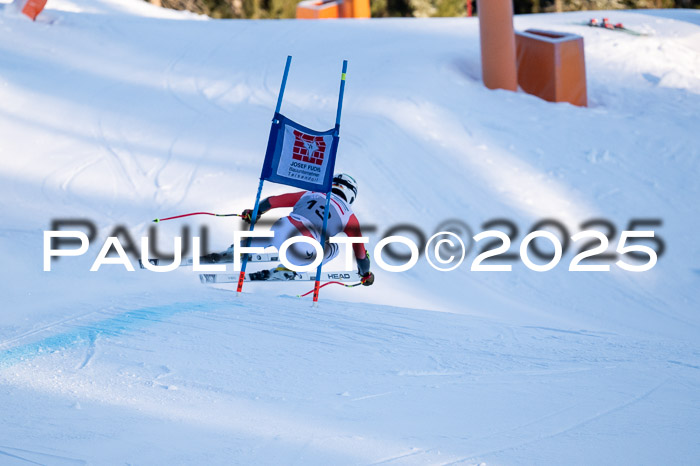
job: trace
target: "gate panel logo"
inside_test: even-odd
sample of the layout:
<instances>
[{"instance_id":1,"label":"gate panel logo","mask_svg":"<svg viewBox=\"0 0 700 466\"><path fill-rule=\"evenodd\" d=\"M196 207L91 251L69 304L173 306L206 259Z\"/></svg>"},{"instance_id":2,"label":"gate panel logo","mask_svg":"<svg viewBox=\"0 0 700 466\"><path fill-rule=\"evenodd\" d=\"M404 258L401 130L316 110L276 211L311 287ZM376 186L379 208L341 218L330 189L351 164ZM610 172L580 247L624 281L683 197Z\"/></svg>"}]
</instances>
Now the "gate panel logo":
<instances>
[{"instance_id":1,"label":"gate panel logo","mask_svg":"<svg viewBox=\"0 0 700 466\"><path fill-rule=\"evenodd\" d=\"M314 136L303 133L297 130L294 130L295 142L293 148L292 158L299 161L310 163L317 165L322 165L326 148L326 143L322 136Z\"/></svg>"}]
</instances>

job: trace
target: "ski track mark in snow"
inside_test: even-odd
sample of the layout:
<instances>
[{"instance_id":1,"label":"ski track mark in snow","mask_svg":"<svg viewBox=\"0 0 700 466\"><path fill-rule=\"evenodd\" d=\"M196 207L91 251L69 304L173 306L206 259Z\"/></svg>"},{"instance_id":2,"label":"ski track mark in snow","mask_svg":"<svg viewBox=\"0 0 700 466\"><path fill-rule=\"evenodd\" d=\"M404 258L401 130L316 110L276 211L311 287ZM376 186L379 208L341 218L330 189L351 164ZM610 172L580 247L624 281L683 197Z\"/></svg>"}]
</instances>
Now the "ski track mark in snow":
<instances>
[{"instance_id":1,"label":"ski track mark in snow","mask_svg":"<svg viewBox=\"0 0 700 466\"><path fill-rule=\"evenodd\" d=\"M84 314L60 320L26 332L11 338L3 340L0 344L0 352L3 348L8 349L13 344L32 336L40 333L49 331L58 327L70 324L70 323L79 321L95 314L95 312L89 312Z\"/></svg>"},{"instance_id":2,"label":"ski track mark in snow","mask_svg":"<svg viewBox=\"0 0 700 466\"><path fill-rule=\"evenodd\" d=\"M169 145L166 157L151 180L156 189L153 195L153 200L158 206L162 206L167 202L174 205L179 204L185 200L195 181L199 170L199 164L195 163L193 168L187 170L185 182L163 182L162 178L166 170L176 159L175 153L177 144L185 133L197 133L197 126L203 122L207 122L209 114L188 101L189 99L181 95L177 90L178 84L173 84L176 69L192 51L194 47L189 46L173 60L168 65L163 72L163 86L172 98L194 114L187 123L179 125L175 134ZM197 101L204 100L207 106L228 115L228 111L208 97L199 82L198 74L190 77ZM180 186L178 198L168 200L167 188L176 187ZM207 56L198 62L202 65L218 51L224 45L222 44L210 50ZM200 158L204 157L208 151L209 143L198 153ZM176 79L179 84L184 78L180 77Z\"/></svg>"},{"instance_id":3,"label":"ski track mark in snow","mask_svg":"<svg viewBox=\"0 0 700 466\"><path fill-rule=\"evenodd\" d=\"M4 455L25 462L32 464L42 465L42 463L35 462L17 455L16 455L0 450L0 455Z\"/></svg>"},{"instance_id":4,"label":"ski track mark in snow","mask_svg":"<svg viewBox=\"0 0 700 466\"><path fill-rule=\"evenodd\" d=\"M393 392L384 392L386 393L382 393L376 394L363 396L351 399L352 402L364 400L374 398L380 397L392 394Z\"/></svg>"},{"instance_id":5,"label":"ski track mark in snow","mask_svg":"<svg viewBox=\"0 0 700 466\"><path fill-rule=\"evenodd\" d=\"M82 162L79 159L74 165L68 164L64 165L51 172L42 179L41 186L41 190L42 194L47 201L54 203L59 195L63 204L67 206L73 204L83 204L76 199L80 198L72 192L72 185L80 174L103 159L102 156L97 157L88 159Z\"/></svg>"},{"instance_id":6,"label":"ski track mark in snow","mask_svg":"<svg viewBox=\"0 0 700 466\"><path fill-rule=\"evenodd\" d=\"M88 336L89 345L87 349L85 358L81 364L77 368L77 370L81 370L87 366L95 355L96 342L97 338L97 331L91 331Z\"/></svg>"},{"instance_id":7,"label":"ski track mark in snow","mask_svg":"<svg viewBox=\"0 0 700 466\"><path fill-rule=\"evenodd\" d=\"M174 75L175 68L179 65L190 52L194 46L190 45L172 61L169 64L163 72L164 75L163 80L164 86L172 98L186 108L199 116L203 116L202 112L197 108L189 103L180 96L173 85L171 77Z\"/></svg>"},{"instance_id":8,"label":"ski track mark in snow","mask_svg":"<svg viewBox=\"0 0 700 466\"><path fill-rule=\"evenodd\" d=\"M70 465L84 465L88 463L84 460L62 456L44 453L36 451L17 448L0 445L0 455L4 455L30 464L45 465L61 465L65 464ZM29 456L37 456L41 463L19 455L22 454ZM8 450L16 452L17 454L10 453Z\"/></svg>"},{"instance_id":9,"label":"ski track mark in snow","mask_svg":"<svg viewBox=\"0 0 700 466\"><path fill-rule=\"evenodd\" d=\"M506 447L478 453L466 456L463 459L445 464L457 464L472 460L475 458L482 458L486 456L504 452L540 441L550 439L562 435L626 408L647 398L658 389L668 382L669 378L666 379L641 394L628 399L604 411L595 414L583 420L567 426L548 434L538 435L532 438L517 442ZM535 425L539 422L557 415L559 413L554 413L551 415L545 416L537 421L530 422L516 428L519 429ZM502 434L504 432L498 432L489 437ZM560 413L565 412L572 407L561 410Z\"/></svg>"},{"instance_id":10,"label":"ski track mark in snow","mask_svg":"<svg viewBox=\"0 0 700 466\"><path fill-rule=\"evenodd\" d=\"M107 140L104 131L102 119L98 117L97 124L98 131L97 133L97 137L102 147L115 162L118 169L121 173L123 179L131 186L131 192L137 192L137 187L134 180L121 157L113 147ZM118 180L114 181L118 183ZM119 187L119 184L115 185Z\"/></svg>"},{"instance_id":11,"label":"ski track mark in snow","mask_svg":"<svg viewBox=\"0 0 700 466\"><path fill-rule=\"evenodd\" d=\"M228 84L228 88L213 98L207 95L205 86L202 85L200 81L200 75L197 75L193 78L196 94L210 107L217 111L217 113L222 113L226 116L230 116L230 112L225 108L217 103L221 96L234 86L233 81ZM200 65L204 65L210 61L224 46L229 44L219 43L218 45L211 47L208 53L200 60Z\"/></svg>"},{"instance_id":12,"label":"ski track mark in snow","mask_svg":"<svg viewBox=\"0 0 700 466\"><path fill-rule=\"evenodd\" d=\"M61 189L66 192L71 192L71 186L78 176L86 170L101 160L101 157L87 159L84 163L80 164L71 171L61 185Z\"/></svg>"},{"instance_id":13,"label":"ski track mark in snow","mask_svg":"<svg viewBox=\"0 0 700 466\"><path fill-rule=\"evenodd\" d=\"M422 450L418 449L420 450L410 452L403 454L398 455L393 457L381 460L378 462L371 463L370 466L373 466L387 464L421 454L430 451L428 450Z\"/></svg>"},{"instance_id":14,"label":"ski track mark in snow","mask_svg":"<svg viewBox=\"0 0 700 466\"><path fill-rule=\"evenodd\" d=\"M668 360L669 363L689 368L696 369L700 370L700 366L690 364L679 361L673 360Z\"/></svg>"},{"instance_id":15,"label":"ski track mark in snow","mask_svg":"<svg viewBox=\"0 0 700 466\"><path fill-rule=\"evenodd\" d=\"M615 335L609 332L594 332L582 330L580 331L560 329L547 327L535 326L524 326L521 328L527 328L546 331L564 333L577 335L596 338L606 338L600 335L596 335L595 333L602 333L608 335Z\"/></svg>"}]
</instances>

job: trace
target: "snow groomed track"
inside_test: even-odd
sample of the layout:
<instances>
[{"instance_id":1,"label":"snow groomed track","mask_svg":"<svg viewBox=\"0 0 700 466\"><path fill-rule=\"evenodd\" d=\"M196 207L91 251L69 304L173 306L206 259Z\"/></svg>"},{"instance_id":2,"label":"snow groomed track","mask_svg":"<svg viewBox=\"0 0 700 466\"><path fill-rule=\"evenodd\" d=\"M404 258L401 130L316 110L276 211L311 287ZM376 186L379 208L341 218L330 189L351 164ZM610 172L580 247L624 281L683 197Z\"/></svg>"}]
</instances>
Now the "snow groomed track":
<instances>
[{"instance_id":1,"label":"snow groomed track","mask_svg":"<svg viewBox=\"0 0 700 466\"><path fill-rule=\"evenodd\" d=\"M208 463L321 464L693 464L698 456L700 374L697 215L700 138L695 124L700 101L700 28L689 19L694 12L605 12L608 17L649 35L638 37L574 25L591 17L590 13L515 17L516 30L532 27L579 33L585 37L590 109L550 104L523 93L491 92L480 84L477 22L467 19L312 22L213 21L158 9L136 0L52 0L36 24L3 11L0 18L0 281L3 299L0 315L0 464ZM515 246L538 221L554 218L575 235L591 219L605 219L617 229L610 243L635 219L660 220L655 229L667 248L654 269L642 274L569 272L566 266L581 246L570 246L560 266L546 273L534 273L515 260L512 273L475 273L468 268L481 246L472 247L464 266L445 274L431 269L423 257L409 273L377 272L377 283L369 288L323 290L320 309L292 296L309 290L305 284L253 284L239 300L230 291L201 287L196 274L128 272L113 266L92 274L88 270L106 236L121 224L135 239L147 232L152 218L194 211L238 212L252 204L284 58L292 53L295 63L285 99L289 114L313 127L334 118L338 61L347 58L349 67L338 168L356 174L361 187L356 210L374 244L394 225L410 224L429 235L443 222L459 220L478 233L497 218L517 226ZM56 219L84 218L97 225L98 237L85 257L56 260L50 272L42 272L42 233ZM207 225L213 250L229 246L237 220L215 219L189 224L192 234ZM186 224L158 225L159 243L165 246Z\"/></svg>"}]
</instances>

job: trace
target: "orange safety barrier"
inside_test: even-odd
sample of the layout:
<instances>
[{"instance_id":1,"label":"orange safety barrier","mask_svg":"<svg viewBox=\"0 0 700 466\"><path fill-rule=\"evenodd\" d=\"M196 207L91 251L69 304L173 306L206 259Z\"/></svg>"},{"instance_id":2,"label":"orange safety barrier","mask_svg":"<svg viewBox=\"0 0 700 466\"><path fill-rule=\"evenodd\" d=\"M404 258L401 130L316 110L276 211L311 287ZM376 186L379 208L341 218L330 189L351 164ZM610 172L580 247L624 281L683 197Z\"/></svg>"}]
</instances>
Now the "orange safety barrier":
<instances>
[{"instance_id":1,"label":"orange safety barrier","mask_svg":"<svg viewBox=\"0 0 700 466\"><path fill-rule=\"evenodd\" d=\"M339 18L367 18L371 17L369 0L337 0L333 1L311 0L306 0L301 2L297 5L296 14L296 19L316 19Z\"/></svg>"},{"instance_id":2,"label":"orange safety barrier","mask_svg":"<svg viewBox=\"0 0 700 466\"><path fill-rule=\"evenodd\" d=\"M574 34L562 33L530 29L523 32L516 32L517 56L517 71L518 83L524 91L551 102L568 102L574 105L587 106L587 89L586 80L583 37Z\"/></svg>"},{"instance_id":3,"label":"orange safety barrier","mask_svg":"<svg viewBox=\"0 0 700 466\"><path fill-rule=\"evenodd\" d=\"M346 18L371 18L370 1L368 0L343 0L341 7L341 17Z\"/></svg>"},{"instance_id":4,"label":"orange safety barrier","mask_svg":"<svg viewBox=\"0 0 700 466\"><path fill-rule=\"evenodd\" d=\"M516 57L514 31L512 19L513 15L513 9L512 0L477 0L478 13L480 28L480 36L482 71L482 78L485 85L491 89L504 89L516 91L517 87Z\"/></svg>"},{"instance_id":5,"label":"orange safety barrier","mask_svg":"<svg viewBox=\"0 0 700 466\"><path fill-rule=\"evenodd\" d=\"M324 3L325 2L314 0L308 0L298 3L296 10L296 19L313 19L336 18L340 17L339 2L332 1Z\"/></svg>"},{"instance_id":6,"label":"orange safety barrier","mask_svg":"<svg viewBox=\"0 0 700 466\"><path fill-rule=\"evenodd\" d=\"M47 0L27 0L22 10L22 14L23 13L33 20L35 20L39 13L41 13L47 2Z\"/></svg>"}]
</instances>

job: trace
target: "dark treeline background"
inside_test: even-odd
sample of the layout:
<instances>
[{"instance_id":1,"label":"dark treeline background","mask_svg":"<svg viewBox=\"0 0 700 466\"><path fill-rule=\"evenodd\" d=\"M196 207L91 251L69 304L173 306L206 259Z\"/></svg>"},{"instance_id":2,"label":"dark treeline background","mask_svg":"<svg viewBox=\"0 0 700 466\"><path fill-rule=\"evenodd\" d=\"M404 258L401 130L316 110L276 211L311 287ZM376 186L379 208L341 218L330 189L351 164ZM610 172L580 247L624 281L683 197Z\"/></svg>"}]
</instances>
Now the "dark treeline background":
<instances>
[{"instance_id":1,"label":"dark treeline background","mask_svg":"<svg viewBox=\"0 0 700 466\"><path fill-rule=\"evenodd\" d=\"M253 19L276 18L294 18L297 0L145 0L160 6L205 14L215 18L246 18ZM514 0L514 12L519 13L557 12L568 11L637 8L700 8L700 0ZM467 15L467 0L371 0L372 17L420 17L463 16ZM476 14L476 0L471 0L472 10Z\"/></svg>"}]
</instances>

